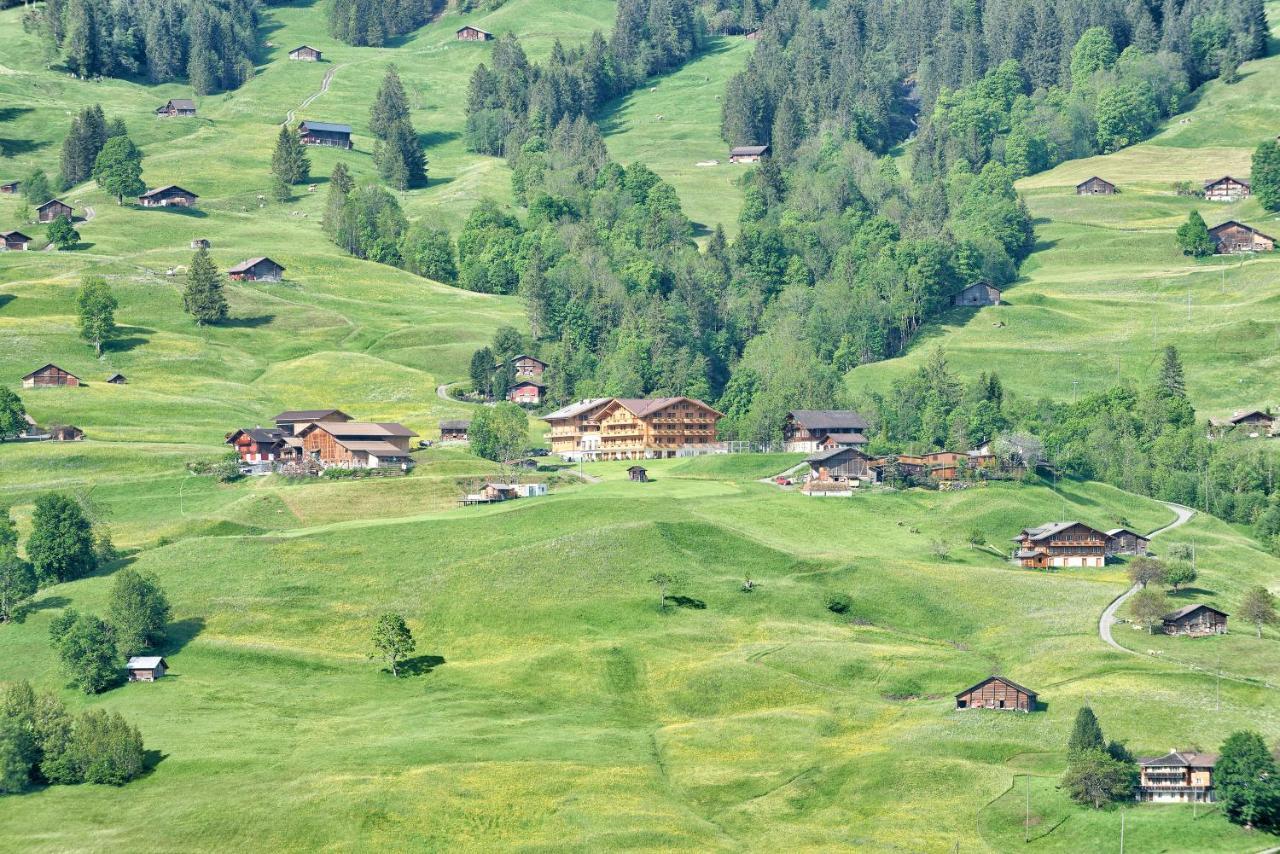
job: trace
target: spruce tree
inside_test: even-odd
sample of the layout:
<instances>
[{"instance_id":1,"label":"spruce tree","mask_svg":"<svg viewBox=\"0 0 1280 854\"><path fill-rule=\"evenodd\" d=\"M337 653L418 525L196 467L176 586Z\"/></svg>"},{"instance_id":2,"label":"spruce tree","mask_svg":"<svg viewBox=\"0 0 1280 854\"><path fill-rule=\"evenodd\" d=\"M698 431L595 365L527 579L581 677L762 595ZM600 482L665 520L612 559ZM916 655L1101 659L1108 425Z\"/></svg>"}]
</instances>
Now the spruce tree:
<instances>
[{"instance_id":1,"label":"spruce tree","mask_svg":"<svg viewBox=\"0 0 1280 854\"><path fill-rule=\"evenodd\" d=\"M1231 734L1222 745L1219 758L1214 769L1213 780L1217 799L1229 821L1246 827L1270 830L1280 827L1280 772L1275 758L1269 753L1261 735L1252 731L1239 731Z\"/></svg>"},{"instance_id":2,"label":"spruce tree","mask_svg":"<svg viewBox=\"0 0 1280 854\"><path fill-rule=\"evenodd\" d=\"M1087 704L1078 711L1067 748L1069 757L1076 756L1093 751L1104 751L1106 746L1102 731L1095 715Z\"/></svg>"},{"instance_id":3,"label":"spruce tree","mask_svg":"<svg viewBox=\"0 0 1280 854\"><path fill-rule=\"evenodd\" d=\"M377 137L386 141L396 123L409 120L409 107L407 97L395 66L390 64L370 111L370 131Z\"/></svg>"},{"instance_id":4,"label":"spruce tree","mask_svg":"<svg viewBox=\"0 0 1280 854\"><path fill-rule=\"evenodd\" d=\"M326 205L322 220L322 228L330 239L335 239L339 233L343 210L346 204L347 198L354 186L354 182L344 162L338 161L331 172L327 192Z\"/></svg>"},{"instance_id":5,"label":"spruce tree","mask_svg":"<svg viewBox=\"0 0 1280 854\"><path fill-rule=\"evenodd\" d=\"M286 125L281 127L273 150L271 172L277 182L289 186L309 181L311 162L297 132Z\"/></svg>"},{"instance_id":6,"label":"spruce tree","mask_svg":"<svg viewBox=\"0 0 1280 854\"><path fill-rule=\"evenodd\" d=\"M1162 395L1166 397L1186 398L1186 393L1184 371L1177 348L1170 343L1164 348L1162 365L1159 373L1158 386Z\"/></svg>"},{"instance_id":7,"label":"spruce tree","mask_svg":"<svg viewBox=\"0 0 1280 854\"><path fill-rule=\"evenodd\" d=\"M1253 155L1251 181L1253 194L1266 209L1273 211L1280 210L1280 145L1274 140L1267 140L1258 146Z\"/></svg>"},{"instance_id":8,"label":"spruce tree","mask_svg":"<svg viewBox=\"0 0 1280 854\"><path fill-rule=\"evenodd\" d=\"M426 160L416 133L407 119L393 123L386 139L375 143L374 158L380 174L392 187L403 191L426 184Z\"/></svg>"},{"instance_id":9,"label":"spruce tree","mask_svg":"<svg viewBox=\"0 0 1280 854\"><path fill-rule=\"evenodd\" d=\"M224 294L221 274L215 266L206 249L202 247L195 254L189 267L184 295L184 309L195 318L197 325L217 323L226 319L228 312L228 305Z\"/></svg>"}]
</instances>

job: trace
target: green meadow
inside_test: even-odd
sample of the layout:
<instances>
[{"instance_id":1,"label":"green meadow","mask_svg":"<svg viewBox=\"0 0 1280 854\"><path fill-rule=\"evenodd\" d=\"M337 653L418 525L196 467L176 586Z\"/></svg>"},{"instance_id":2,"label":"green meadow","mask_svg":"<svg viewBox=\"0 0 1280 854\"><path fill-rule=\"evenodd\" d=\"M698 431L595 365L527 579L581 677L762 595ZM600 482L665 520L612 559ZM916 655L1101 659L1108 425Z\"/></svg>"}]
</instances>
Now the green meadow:
<instances>
[{"instance_id":1,"label":"green meadow","mask_svg":"<svg viewBox=\"0 0 1280 854\"><path fill-rule=\"evenodd\" d=\"M467 416L471 406L439 398L436 387L465 378L469 355L501 326L525 324L518 299L472 294L343 255L318 230L327 174L340 157L360 176L373 175L366 110L389 61L401 69L430 161L431 185L399 196L408 214L457 228L482 196L511 201L505 163L466 152L462 139L465 83L493 46L452 40L462 22L519 35L533 58L611 25L614 3L511 0L493 12L445 16L383 50L334 44L317 6L299 2L268 10L268 48L255 78L236 92L200 99L198 120L156 119L151 110L185 88L71 79L46 68L16 9L0 13L0 98L9 117L0 179L56 167L58 144L76 110L99 101L145 149L148 184L179 183L202 196L195 213L120 208L89 184L64 195L88 220L77 252L0 253L0 376L6 384L50 360L86 379L87 388L21 392L34 418L82 426L86 442L0 444L0 498L27 534L34 498L52 489L74 494L127 553L122 563L156 575L173 604L166 679L87 697L66 689L48 642L48 623L66 607L102 612L116 567L41 592L21 622L0 626L0 680L27 679L78 706L117 709L143 731L152 770L126 787L52 787L0 800L0 847L23 851L850 850L921 852L1107 850L1117 845L1120 811L1079 809L1055 787L1072 718L1088 701L1108 734L1140 754L1190 746L1212 749L1242 726L1280 737L1280 694L1272 687L1277 631L1180 642L1116 627L1131 655L1106 647L1097 636L1098 614L1128 586L1123 566L1049 573L1019 570L1004 559L1019 528L1061 518L1152 531L1175 519L1167 506L1096 483L998 484L958 492L876 491L821 501L762 482L800 462L799 454L706 457L648 462L650 484L630 483L624 462L546 467L528 476L552 483L550 497L459 509L458 495L496 468L458 449L430 448L409 477L358 481L250 479L226 486L187 472L187 462L217 459L228 430L267 422L279 409L337 406L360 418L403 421L429 439L442 418ZM1002 380L1022 394L1072 395L1073 382L1143 376L1169 335L1178 335L1196 404L1215 412L1235 407L1234 388L1264 388L1275 331L1270 259L1222 270L1175 256L1169 234L1191 205L1167 189L1179 170L1238 171L1266 127L1272 60L1247 65L1242 83L1205 94L1188 123L1097 164L1069 164L1025 182L1042 244L1004 307L938 323L905 358L854 371L851 384L889 382L940 340L962 370L1004 365ZM751 49L743 39L715 39L706 55L613 105L601 119L613 158L644 161L673 184L698 225L733 230L741 195L719 134L719 93ZM1248 585L1275 582L1280 564L1235 528L1200 516L1167 539L1196 543L1201 577L1187 594L1231 611ZM1125 810L1128 851L1255 852L1277 842L1229 825L1217 811L1136 805ZM198 329L181 310L180 275L195 237L209 238L219 266L266 254L287 266L286 281L229 286L232 322ZM288 114L354 125L356 152L311 151L318 188L283 206L269 200L268 162L275 132ZM126 335L99 360L76 335L74 294L84 273L109 277ZM1045 708L1030 715L954 711L953 694L995 672L1037 689ZM405 678L395 679L368 657L371 623L385 611L403 612L419 642ZM1094 171L1123 180L1116 199L1077 200L1065 188ZM326 63L288 63L286 51L304 42L324 50ZM15 228L16 201L2 197L0 228ZM1219 211L1261 224L1253 202ZM1209 104L1224 110L1232 131L1213 132ZM1189 283L1199 327L1181 326ZM650 577L674 576L666 608ZM826 608L833 595L852 600L845 614ZM331 88L299 111L331 71Z\"/></svg>"}]
</instances>

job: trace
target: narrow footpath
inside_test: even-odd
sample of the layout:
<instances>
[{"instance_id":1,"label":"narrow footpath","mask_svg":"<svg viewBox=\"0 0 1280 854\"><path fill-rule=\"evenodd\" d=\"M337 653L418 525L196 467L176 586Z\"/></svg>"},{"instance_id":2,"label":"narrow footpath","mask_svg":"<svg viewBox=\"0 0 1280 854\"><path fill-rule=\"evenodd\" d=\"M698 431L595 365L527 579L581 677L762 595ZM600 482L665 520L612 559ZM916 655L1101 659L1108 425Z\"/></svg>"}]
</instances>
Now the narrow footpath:
<instances>
[{"instance_id":1,"label":"narrow footpath","mask_svg":"<svg viewBox=\"0 0 1280 854\"><path fill-rule=\"evenodd\" d=\"M1134 654L1141 654L1117 644L1112 635L1112 629L1116 619L1116 614L1125 601L1139 590L1141 586L1135 584L1111 602L1101 615L1098 626L1099 636L1103 642L1119 651ZM1153 538L1162 535L1183 525L1196 515L1196 511L1181 505L1166 503L1167 507L1177 514L1176 520L1168 525L1153 532L1149 537Z\"/></svg>"}]
</instances>

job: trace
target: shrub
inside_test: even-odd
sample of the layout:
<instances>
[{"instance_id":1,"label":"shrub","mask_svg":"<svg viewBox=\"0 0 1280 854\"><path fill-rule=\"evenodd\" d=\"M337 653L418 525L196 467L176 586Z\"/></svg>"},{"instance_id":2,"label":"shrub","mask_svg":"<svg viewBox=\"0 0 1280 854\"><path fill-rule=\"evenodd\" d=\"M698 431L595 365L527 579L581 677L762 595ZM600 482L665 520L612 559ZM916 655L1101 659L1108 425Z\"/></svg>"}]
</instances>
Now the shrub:
<instances>
[{"instance_id":1,"label":"shrub","mask_svg":"<svg viewBox=\"0 0 1280 854\"><path fill-rule=\"evenodd\" d=\"M827 597L825 605L828 610L837 614L845 614L849 612L853 605L852 597L846 594L832 594Z\"/></svg>"},{"instance_id":2,"label":"shrub","mask_svg":"<svg viewBox=\"0 0 1280 854\"><path fill-rule=\"evenodd\" d=\"M910 677L900 676L891 680L882 693L885 698L891 700L907 700L922 696L923 690L919 682Z\"/></svg>"}]
</instances>

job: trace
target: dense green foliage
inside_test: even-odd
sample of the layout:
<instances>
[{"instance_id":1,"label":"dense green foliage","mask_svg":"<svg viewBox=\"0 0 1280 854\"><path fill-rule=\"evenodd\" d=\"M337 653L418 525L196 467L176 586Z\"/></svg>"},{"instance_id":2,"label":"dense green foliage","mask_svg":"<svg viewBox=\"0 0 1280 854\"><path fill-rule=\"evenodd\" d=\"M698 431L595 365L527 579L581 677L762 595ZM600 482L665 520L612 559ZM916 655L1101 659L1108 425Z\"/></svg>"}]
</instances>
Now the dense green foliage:
<instances>
[{"instance_id":1,"label":"dense green foliage","mask_svg":"<svg viewBox=\"0 0 1280 854\"><path fill-rule=\"evenodd\" d=\"M50 637L60 659L63 672L69 683L87 694L100 693L119 682L124 661L118 649L115 634L111 625L95 615L78 613L70 608L50 623Z\"/></svg>"},{"instance_id":2,"label":"dense green foliage","mask_svg":"<svg viewBox=\"0 0 1280 854\"><path fill-rule=\"evenodd\" d=\"M198 325L215 324L227 319L228 306L224 292L223 278L205 248L201 247L195 253L189 266L183 300L185 309L195 320Z\"/></svg>"},{"instance_id":3,"label":"dense green foliage","mask_svg":"<svg viewBox=\"0 0 1280 854\"><path fill-rule=\"evenodd\" d=\"M13 618L18 607L38 591L38 584L35 572L31 564L20 556L17 549L18 539L17 530L7 507L0 510L0 622L8 622Z\"/></svg>"},{"instance_id":4,"label":"dense green foliage","mask_svg":"<svg viewBox=\"0 0 1280 854\"><path fill-rule=\"evenodd\" d=\"M326 0L330 34L349 44L359 46L381 46L388 40L408 33L425 23L443 3L442 0Z\"/></svg>"},{"instance_id":5,"label":"dense green foliage","mask_svg":"<svg viewBox=\"0 0 1280 854\"><path fill-rule=\"evenodd\" d=\"M115 196L118 204L123 205L123 201L126 196L135 197L145 192L146 187L142 179L142 153L126 135L119 135L108 139L94 160L93 176L98 185L103 191Z\"/></svg>"},{"instance_id":6,"label":"dense green foliage","mask_svg":"<svg viewBox=\"0 0 1280 854\"><path fill-rule=\"evenodd\" d=\"M416 649L416 643L402 615L395 613L388 613L379 617L375 625L371 641L375 652L370 657L378 657L387 663L393 676L398 676L398 664Z\"/></svg>"},{"instance_id":7,"label":"dense green foliage","mask_svg":"<svg viewBox=\"0 0 1280 854\"><path fill-rule=\"evenodd\" d=\"M10 439L26 429L28 425L25 419L26 412L22 401L17 393L6 387L0 387L0 442Z\"/></svg>"},{"instance_id":8,"label":"dense green foliage","mask_svg":"<svg viewBox=\"0 0 1280 854\"><path fill-rule=\"evenodd\" d=\"M513 460L527 443L528 423L524 411L515 404L503 401L491 407L485 407L477 411L470 424L468 435L472 452L483 458L499 462Z\"/></svg>"},{"instance_id":9,"label":"dense green foliage","mask_svg":"<svg viewBox=\"0 0 1280 854\"><path fill-rule=\"evenodd\" d=\"M1275 757L1269 752L1261 735L1253 731L1239 731L1231 734L1223 743L1213 776L1214 786L1218 802L1230 820L1235 823L1266 830L1280 830L1280 770Z\"/></svg>"},{"instance_id":10,"label":"dense green foliage","mask_svg":"<svg viewBox=\"0 0 1280 854\"><path fill-rule=\"evenodd\" d=\"M30 8L23 21L28 30L39 33L49 62L61 62L67 69L81 77L144 77L151 82L164 82L187 78L197 96L236 88L252 77L257 44L258 0L51 0Z\"/></svg>"},{"instance_id":11,"label":"dense green foliage","mask_svg":"<svg viewBox=\"0 0 1280 854\"><path fill-rule=\"evenodd\" d=\"M396 69L393 64L388 69L371 111L369 127L377 138L374 149L374 160L383 179L399 191L425 185L427 178L427 163L418 134L411 122L406 94Z\"/></svg>"},{"instance_id":12,"label":"dense green foliage","mask_svg":"<svg viewBox=\"0 0 1280 854\"><path fill-rule=\"evenodd\" d=\"M1274 625L1280 621L1276 608L1276 597L1264 586L1259 585L1249 589L1236 612L1237 618L1254 626L1258 637L1261 638L1263 625Z\"/></svg>"},{"instance_id":13,"label":"dense green foliage","mask_svg":"<svg viewBox=\"0 0 1280 854\"><path fill-rule=\"evenodd\" d=\"M1100 725L1091 708L1086 705L1079 710L1067 745L1067 768L1061 783L1074 801L1100 808L1113 801L1122 801L1131 798L1137 779L1137 768L1122 745L1106 742Z\"/></svg>"},{"instance_id":14,"label":"dense green foliage","mask_svg":"<svg viewBox=\"0 0 1280 854\"><path fill-rule=\"evenodd\" d=\"M146 575L126 567L116 573L111 590L107 614L114 633L118 651L126 657L155 646L164 640L166 627L171 611L166 597L154 576Z\"/></svg>"},{"instance_id":15,"label":"dense green foliage","mask_svg":"<svg viewBox=\"0 0 1280 854\"><path fill-rule=\"evenodd\" d=\"M1252 192L1266 210L1273 211L1280 210L1280 144L1275 140L1266 140L1257 147L1252 158L1251 183Z\"/></svg>"},{"instance_id":16,"label":"dense green foliage","mask_svg":"<svg viewBox=\"0 0 1280 854\"><path fill-rule=\"evenodd\" d=\"M62 143L60 154L60 172L58 182L60 189L69 189L92 177L98 156L110 138L125 135L124 122L118 118L108 122L100 104L85 108L72 120L72 124ZM23 190L33 204L40 204L51 198L48 182L42 171L29 177Z\"/></svg>"},{"instance_id":17,"label":"dense green foliage","mask_svg":"<svg viewBox=\"0 0 1280 854\"><path fill-rule=\"evenodd\" d=\"M310 180L311 162L297 131L285 124L280 129L273 150L271 164L273 183L278 198L283 201L291 195L290 188L294 185L305 183Z\"/></svg>"},{"instance_id":18,"label":"dense green foliage","mask_svg":"<svg viewBox=\"0 0 1280 854\"><path fill-rule=\"evenodd\" d=\"M49 222L46 228L46 236L48 241L59 249L64 250L74 249L78 246L81 236L68 217L64 215L60 215Z\"/></svg>"},{"instance_id":19,"label":"dense green foliage","mask_svg":"<svg viewBox=\"0 0 1280 854\"><path fill-rule=\"evenodd\" d=\"M119 329L115 322L115 312L118 307L118 301L112 293L106 279L100 276L89 276L84 279L77 297L78 324L81 338L94 346L96 355L101 356L104 345L119 335Z\"/></svg>"},{"instance_id":20,"label":"dense green foliage","mask_svg":"<svg viewBox=\"0 0 1280 854\"><path fill-rule=\"evenodd\" d=\"M98 567L92 544L92 525L79 504L69 496L57 493L47 493L36 499L32 519L32 530L26 544L26 552L42 584L50 584L69 581L88 575Z\"/></svg>"},{"instance_id":21,"label":"dense green foliage","mask_svg":"<svg viewBox=\"0 0 1280 854\"><path fill-rule=\"evenodd\" d=\"M1197 210L1193 210L1188 215L1188 220L1178 228L1174 239L1184 255L1195 257L1206 257L1214 253L1214 243L1205 222Z\"/></svg>"}]
</instances>

